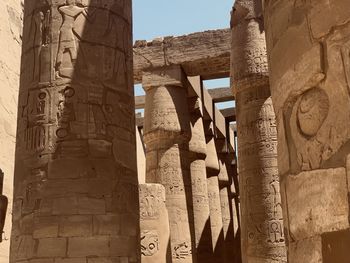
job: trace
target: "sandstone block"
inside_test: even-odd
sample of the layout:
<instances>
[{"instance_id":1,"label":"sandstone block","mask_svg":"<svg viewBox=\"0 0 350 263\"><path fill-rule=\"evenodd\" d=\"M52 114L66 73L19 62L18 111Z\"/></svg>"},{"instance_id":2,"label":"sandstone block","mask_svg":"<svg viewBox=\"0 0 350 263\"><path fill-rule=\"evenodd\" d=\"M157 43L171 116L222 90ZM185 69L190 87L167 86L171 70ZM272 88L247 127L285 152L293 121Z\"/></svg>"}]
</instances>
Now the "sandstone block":
<instances>
[{"instance_id":1,"label":"sandstone block","mask_svg":"<svg viewBox=\"0 0 350 263\"><path fill-rule=\"evenodd\" d=\"M68 251L67 255L70 257L82 257L87 256L91 257L95 256L100 257L107 257L109 254L109 237L107 236L97 237L99 236L95 236L93 237L73 237L68 239Z\"/></svg>"},{"instance_id":2,"label":"sandstone block","mask_svg":"<svg viewBox=\"0 0 350 263\"><path fill-rule=\"evenodd\" d=\"M131 256L139 249L139 245L138 242L135 242L135 238L130 237L126 236L112 236L110 242L110 255L112 256L116 256L127 257Z\"/></svg>"},{"instance_id":3,"label":"sandstone block","mask_svg":"<svg viewBox=\"0 0 350 263\"><path fill-rule=\"evenodd\" d=\"M90 216L66 216L61 218L59 233L60 236L64 237L85 236L91 236L92 234L92 217Z\"/></svg>"},{"instance_id":4,"label":"sandstone block","mask_svg":"<svg viewBox=\"0 0 350 263\"><path fill-rule=\"evenodd\" d=\"M59 226L58 221L58 217L54 216L47 216L43 217L36 217L35 220L33 236L35 238L43 238L58 237L58 228Z\"/></svg>"},{"instance_id":5,"label":"sandstone block","mask_svg":"<svg viewBox=\"0 0 350 263\"><path fill-rule=\"evenodd\" d=\"M297 240L304 239L315 235L319 235L325 232L330 232L345 229L349 227L349 222L348 218L349 210L347 182L345 168L338 168L336 169L328 169L303 172L295 176L288 176L286 183L286 191L289 216L289 226L290 234Z\"/></svg>"},{"instance_id":6,"label":"sandstone block","mask_svg":"<svg viewBox=\"0 0 350 263\"><path fill-rule=\"evenodd\" d=\"M311 238L302 240L295 242L291 242L289 245L289 251L288 260L291 262L298 262L303 263L301 262L314 263L322 263L322 244L320 235L315 237Z\"/></svg>"},{"instance_id":7,"label":"sandstone block","mask_svg":"<svg viewBox=\"0 0 350 263\"><path fill-rule=\"evenodd\" d=\"M119 234L120 230L120 222L121 220L119 215L114 214L107 215L109 214L105 215L97 215L93 216L93 234L96 235L115 235Z\"/></svg>"},{"instance_id":8,"label":"sandstone block","mask_svg":"<svg viewBox=\"0 0 350 263\"><path fill-rule=\"evenodd\" d=\"M67 241L65 238L42 238L44 239L39 239L38 247L36 256L39 257L43 258L48 257L48 258L57 257L66 257Z\"/></svg>"}]
</instances>

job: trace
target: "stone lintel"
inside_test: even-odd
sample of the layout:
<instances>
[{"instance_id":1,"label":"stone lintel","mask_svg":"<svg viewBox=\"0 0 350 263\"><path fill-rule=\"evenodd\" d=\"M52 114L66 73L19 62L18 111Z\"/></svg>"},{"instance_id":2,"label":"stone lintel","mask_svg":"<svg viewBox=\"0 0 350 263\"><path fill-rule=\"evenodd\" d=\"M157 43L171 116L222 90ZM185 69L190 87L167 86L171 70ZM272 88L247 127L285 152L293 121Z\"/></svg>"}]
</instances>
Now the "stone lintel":
<instances>
[{"instance_id":1,"label":"stone lintel","mask_svg":"<svg viewBox=\"0 0 350 263\"><path fill-rule=\"evenodd\" d=\"M183 36L158 38L152 41L136 41L134 48L134 79L135 83L141 83L143 72L155 68L171 65L181 65L188 76L195 76L199 75L204 79L210 79L222 77L229 77L230 67L230 55L231 37L229 29L221 29L217 30L211 30L203 32L199 32Z\"/></svg>"},{"instance_id":2,"label":"stone lintel","mask_svg":"<svg viewBox=\"0 0 350 263\"><path fill-rule=\"evenodd\" d=\"M142 81L143 86L145 90L156 87L165 86L172 86L185 87L184 83L186 82L186 77L181 67L182 66L175 65L171 66L160 68L155 69L151 71L147 71L143 72Z\"/></svg>"}]
</instances>

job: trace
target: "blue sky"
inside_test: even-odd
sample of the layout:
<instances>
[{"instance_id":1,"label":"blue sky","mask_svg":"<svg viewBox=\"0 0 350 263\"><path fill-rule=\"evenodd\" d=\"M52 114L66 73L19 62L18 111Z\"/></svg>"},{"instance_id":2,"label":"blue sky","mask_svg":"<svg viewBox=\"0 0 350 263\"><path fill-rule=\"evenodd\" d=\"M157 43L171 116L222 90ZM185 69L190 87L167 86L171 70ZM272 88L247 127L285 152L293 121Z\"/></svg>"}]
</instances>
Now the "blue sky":
<instances>
[{"instance_id":1,"label":"blue sky","mask_svg":"<svg viewBox=\"0 0 350 263\"><path fill-rule=\"evenodd\" d=\"M151 40L157 37L166 36L176 36L213 29L225 28L229 27L230 17L230 13L234 0L133 0L133 12L134 40ZM205 82L205 86L209 88L230 86L228 78L220 80ZM143 93L141 88L137 87L135 91L137 96ZM221 105L218 106L225 107Z\"/></svg>"}]
</instances>

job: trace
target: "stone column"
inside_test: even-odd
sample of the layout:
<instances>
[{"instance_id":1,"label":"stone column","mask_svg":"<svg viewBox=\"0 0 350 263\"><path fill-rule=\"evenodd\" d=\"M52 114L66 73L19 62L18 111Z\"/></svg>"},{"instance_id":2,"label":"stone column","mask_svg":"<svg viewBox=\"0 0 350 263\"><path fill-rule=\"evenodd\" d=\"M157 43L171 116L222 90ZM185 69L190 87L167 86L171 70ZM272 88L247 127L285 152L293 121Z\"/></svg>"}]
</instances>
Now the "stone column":
<instances>
[{"instance_id":1,"label":"stone column","mask_svg":"<svg viewBox=\"0 0 350 263\"><path fill-rule=\"evenodd\" d=\"M21 1L4 0L0 2L0 33L0 87L1 91L0 96L0 147L1 151L0 156L0 168L5 173L3 188L3 194L9 198L9 206L7 210L5 224L1 235L2 241L0 244L0 262L9 262L9 254L12 219L13 187L14 165L15 155L16 127L18 90L20 77L21 49L22 14Z\"/></svg>"},{"instance_id":2,"label":"stone column","mask_svg":"<svg viewBox=\"0 0 350 263\"><path fill-rule=\"evenodd\" d=\"M220 197L221 209L223 225L224 250L224 262L231 262L234 257L233 250L234 252L234 239L233 216L233 211L231 198L231 194L232 174L230 169L231 167L226 139L224 138L217 138L215 141L219 164L220 170L218 177L219 181Z\"/></svg>"},{"instance_id":3,"label":"stone column","mask_svg":"<svg viewBox=\"0 0 350 263\"><path fill-rule=\"evenodd\" d=\"M140 219L141 241L141 263L166 263L171 262L171 255L168 248L170 241L169 218L165 203L165 188L159 184L142 184L139 186L140 198Z\"/></svg>"},{"instance_id":4,"label":"stone column","mask_svg":"<svg viewBox=\"0 0 350 263\"><path fill-rule=\"evenodd\" d=\"M224 242L223 227L223 223L220 198L219 181L218 177L220 170L215 144L214 129L212 121L205 121L204 126L206 138L207 148L206 166L207 174L207 181L209 202L210 214L210 218L212 237L213 256L212 261L216 263L222 263L224 259Z\"/></svg>"},{"instance_id":5,"label":"stone column","mask_svg":"<svg viewBox=\"0 0 350 263\"><path fill-rule=\"evenodd\" d=\"M286 254L279 182L279 175L277 165L277 138L275 114L270 96L267 60L261 5L260 0L237 0L234 7L231 24L232 30L232 66L233 88L236 97L238 144L238 161L240 186L242 241L242 255L243 263L250 262L286 262Z\"/></svg>"},{"instance_id":6,"label":"stone column","mask_svg":"<svg viewBox=\"0 0 350 263\"><path fill-rule=\"evenodd\" d=\"M286 0L280 1L265 1L265 20L270 67L270 78L272 97L277 117L278 131L278 162L281 180L282 200L288 246L288 259L290 263L303 262L346 262L349 258L348 248L350 244L349 215L349 191L350 157L350 12L350 2L346 0L325 0L293 3Z\"/></svg>"},{"instance_id":7,"label":"stone column","mask_svg":"<svg viewBox=\"0 0 350 263\"><path fill-rule=\"evenodd\" d=\"M212 258L212 242L208 193L206 168L206 164L205 160L207 155L206 143L203 124L202 105L200 99L196 97L189 99L189 109L191 116L190 120L191 122L191 139L189 143L189 156L192 187L193 209L194 217L195 239L197 258L198 262L211 262Z\"/></svg>"},{"instance_id":8,"label":"stone column","mask_svg":"<svg viewBox=\"0 0 350 263\"><path fill-rule=\"evenodd\" d=\"M21 84L20 88L14 193L13 221L10 262L52 262L83 262L92 263L100 261L139 262L139 205L136 160L132 56L131 1L89 1L61 0L53 1L25 0Z\"/></svg>"},{"instance_id":9,"label":"stone column","mask_svg":"<svg viewBox=\"0 0 350 263\"><path fill-rule=\"evenodd\" d=\"M143 86L146 91L144 138L146 145L146 183L160 183L165 187L166 195L166 205L168 210L170 222L171 243L172 263L192 263L195 254L192 237L193 230L191 226L193 211L191 211L192 204L191 181L189 168L188 151L188 144L190 136L190 123L187 100L187 87L184 85L185 77L180 67L176 66L143 73Z\"/></svg>"}]
</instances>

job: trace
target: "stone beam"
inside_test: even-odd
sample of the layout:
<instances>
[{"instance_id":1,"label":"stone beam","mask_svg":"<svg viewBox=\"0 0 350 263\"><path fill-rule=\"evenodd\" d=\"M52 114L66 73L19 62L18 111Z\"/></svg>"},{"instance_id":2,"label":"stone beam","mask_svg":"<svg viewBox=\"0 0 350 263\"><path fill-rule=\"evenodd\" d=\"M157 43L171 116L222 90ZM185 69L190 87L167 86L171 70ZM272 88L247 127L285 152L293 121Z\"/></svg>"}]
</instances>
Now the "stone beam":
<instances>
[{"instance_id":1,"label":"stone beam","mask_svg":"<svg viewBox=\"0 0 350 263\"><path fill-rule=\"evenodd\" d=\"M236 121L236 108L232 107L230 108L223 109L222 108L221 113L226 120L230 122L235 121Z\"/></svg>"},{"instance_id":2,"label":"stone beam","mask_svg":"<svg viewBox=\"0 0 350 263\"><path fill-rule=\"evenodd\" d=\"M207 89L212 98L215 103L225 102L227 101L231 101L235 99L233 94L231 88L225 87L221 88Z\"/></svg>"},{"instance_id":3,"label":"stone beam","mask_svg":"<svg viewBox=\"0 0 350 263\"><path fill-rule=\"evenodd\" d=\"M199 75L204 79L209 79L225 77L229 77L230 65L230 44L231 38L229 29L215 30L200 32L182 36L174 37L173 36L155 39L149 42L141 40L136 42L134 46L134 79L135 83L140 83L142 78L143 72L157 68L172 65L181 65L187 76L195 76Z\"/></svg>"},{"instance_id":4,"label":"stone beam","mask_svg":"<svg viewBox=\"0 0 350 263\"><path fill-rule=\"evenodd\" d=\"M230 101L234 100L234 97L230 88L216 88L214 89L208 89L208 93L209 93L214 103L218 103L223 102ZM138 109L143 109L145 105L145 96L143 95L139 96L135 96L135 108Z\"/></svg>"}]
</instances>

